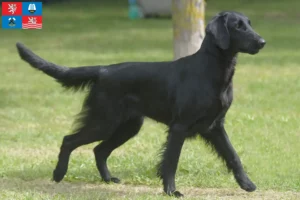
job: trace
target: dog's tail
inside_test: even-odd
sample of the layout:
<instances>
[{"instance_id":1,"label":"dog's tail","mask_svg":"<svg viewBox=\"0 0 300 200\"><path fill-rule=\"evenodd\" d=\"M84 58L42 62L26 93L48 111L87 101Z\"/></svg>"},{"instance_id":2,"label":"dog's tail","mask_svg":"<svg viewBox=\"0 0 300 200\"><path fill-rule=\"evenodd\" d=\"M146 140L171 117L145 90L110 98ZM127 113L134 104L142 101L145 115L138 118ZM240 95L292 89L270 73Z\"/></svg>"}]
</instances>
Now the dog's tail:
<instances>
[{"instance_id":1,"label":"dog's tail","mask_svg":"<svg viewBox=\"0 0 300 200\"><path fill-rule=\"evenodd\" d=\"M28 63L34 68L42 71L48 75L54 78L64 87L68 89L72 89L76 90L83 89L90 86L97 81L99 74L99 66L92 66L72 68L59 66L43 59L34 53L22 44L17 42L16 46L19 54L22 59Z\"/></svg>"}]
</instances>

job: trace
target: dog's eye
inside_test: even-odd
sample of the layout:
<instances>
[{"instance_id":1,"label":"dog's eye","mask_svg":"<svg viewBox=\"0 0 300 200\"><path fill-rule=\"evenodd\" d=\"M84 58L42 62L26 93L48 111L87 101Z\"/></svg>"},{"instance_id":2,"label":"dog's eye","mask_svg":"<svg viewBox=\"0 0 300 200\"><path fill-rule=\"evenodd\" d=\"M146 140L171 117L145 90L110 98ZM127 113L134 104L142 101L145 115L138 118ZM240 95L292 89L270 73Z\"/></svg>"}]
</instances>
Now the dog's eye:
<instances>
[{"instance_id":1,"label":"dog's eye","mask_svg":"<svg viewBox=\"0 0 300 200\"><path fill-rule=\"evenodd\" d=\"M247 29L243 21L239 21L236 25L236 27L239 31L240 30L246 31Z\"/></svg>"},{"instance_id":2,"label":"dog's eye","mask_svg":"<svg viewBox=\"0 0 300 200\"><path fill-rule=\"evenodd\" d=\"M236 28L239 29L241 29L243 26L243 22L242 21L238 21L237 25L236 23Z\"/></svg>"}]
</instances>

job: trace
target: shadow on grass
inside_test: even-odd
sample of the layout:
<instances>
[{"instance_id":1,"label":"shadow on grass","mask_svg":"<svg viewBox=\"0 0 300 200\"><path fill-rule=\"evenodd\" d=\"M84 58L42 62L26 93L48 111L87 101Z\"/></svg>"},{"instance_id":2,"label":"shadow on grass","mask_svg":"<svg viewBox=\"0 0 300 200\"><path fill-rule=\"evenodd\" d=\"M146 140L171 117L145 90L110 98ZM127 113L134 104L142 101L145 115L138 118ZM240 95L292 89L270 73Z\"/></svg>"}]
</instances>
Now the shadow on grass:
<instances>
[{"instance_id":1,"label":"shadow on grass","mask_svg":"<svg viewBox=\"0 0 300 200\"><path fill-rule=\"evenodd\" d=\"M4 190L17 192L18 193L24 193L33 192L36 194L41 193L48 196L58 195L61 196L61 195L67 199L79 199L83 197L86 199L96 198L99 199L108 199L113 196L118 197L135 194L147 194L152 195L160 191L152 190L154 189L139 187L143 189L131 191L133 190L128 190L127 186L123 185L104 184L98 184L96 185L84 183L70 183L66 182L56 183L52 181L48 180L38 180L26 181L18 179L0 179L0 191L4 191Z\"/></svg>"},{"instance_id":2,"label":"shadow on grass","mask_svg":"<svg viewBox=\"0 0 300 200\"><path fill-rule=\"evenodd\" d=\"M116 177L120 179L122 184L143 183L146 185L155 185L160 184L160 181L156 175L156 167L148 168L142 164L136 167L121 169L113 167L108 163L108 166L111 170L112 176ZM43 162L43 164L34 164L24 167L20 169L8 170L1 174L0 173L0 177L8 179L20 179L24 181L34 181L40 179L52 181L52 175L56 165L56 159L55 161ZM62 182L73 183L98 184L104 184L104 183L100 176L95 163L82 163L81 160L75 161L74 162L74 158L69 165L67 173Z\"/></svg>"},{"instance_id":3,"label":"shadow on grass","mask_svg":"<svg viewBox=\"0 0 300 200\"><path fill-rule=\"evenodd\" d=\"M26 181L19 179L0 179L0 189L1 193L6 191L16 193L21 195L30 193L38 199L45 196L56 197L66 199L120 199L118 198L135 199L171 199L162 193L162 187L148 187L135 185L113 184L98 184L72 183L62 182L58 184L51 181L43 180L38 180ZM182 191L185 195L186 199L263 199L271 200L280 199L299 199L300 193L298 192L288 192L266 191L257 191L252 193L248 193L238 189L225 189L203 188L182 188Z\"/></svg>"},{"instance_id":4,"label":"shadow on grass","mask_svg":"<svg viewBox=\"0 0 300 200\"><path fill-rule=\"evenodd\" d=\"M51 180L52 176L53 168L54 170L55 165L51 165L51 166L42 164L44 165L41 165L29 167L28 167L18 170L8 170L3 173L2 177L10 179L16 179L14 178L20 179L24 181L32 181L38 179L42 179L40 178Z\"/></svg>"},{"instance_id":5,"label":"shadow on grass","mask_svg":"<svg viewBox=\"0 0 300 200\"><path fill-rule=\"evenodd\" d=\"M102 181L98 174L98 170L80 169L72 169L71 166L65 178L59 183L52 181L52 172L55 166L51 164L52 166L41 164L40 165L19 170L15 170L7 171L0 179L0 195L6 192L20 195L30 195L30 199L40 199L41 197L53 199L102 199L112 199L129 196L128 197L145 195L150 196L163 194L161 188L154 188L147 186L134 186L129 184L122 180L121 184L108 184ZM115 173L117 175L127 176L134 175L134 169ZM127 177L119 177L123 179Z\"/></svg>"},{"instance_id":6,"label":"shadow on grass","mask_svg":"<svg viewBox=\"0 0 300 200\"><path fill-rule=\"evenodd\" d=\"M74 166L70 166L67 175L63 181L59 183L56 183L51 180L52 172L56 163L50 160L49 163L45 164L34 165L33 167L27 167L21 170L8 170L0 179L0 194L6 191L9 192L13 192L21 195L29 193L35 197L47 196L54 197L52 196L65 199L119 199L120 197L128 199L165 199L169 199L163 195L161 183L157 180L156 184L153 184L155 177L152 177L154 170L147 171L146 176L141 178L141 183L145 183L144 185L134 184L136 185L129 184L133 181L126 181L146 172L139 166L140 170L136 170L136 168L122 171L116 170L111 172L122 180L121 184L107 184L102 182L95 167L91 168L74 168ZM241 199L300 199L300 192L295 192L261 191L258 189L256 192L248 193L238 188L235 189L231 188L200 188L179 186L178 189L186 195L187 199L197 199L195 198L212 199ZM150 185L143 179L146 179L151 177ZM132 182L139 183L136 180ZM75 164L78 166L79 162Z\"/></svg>"}]
</instances>

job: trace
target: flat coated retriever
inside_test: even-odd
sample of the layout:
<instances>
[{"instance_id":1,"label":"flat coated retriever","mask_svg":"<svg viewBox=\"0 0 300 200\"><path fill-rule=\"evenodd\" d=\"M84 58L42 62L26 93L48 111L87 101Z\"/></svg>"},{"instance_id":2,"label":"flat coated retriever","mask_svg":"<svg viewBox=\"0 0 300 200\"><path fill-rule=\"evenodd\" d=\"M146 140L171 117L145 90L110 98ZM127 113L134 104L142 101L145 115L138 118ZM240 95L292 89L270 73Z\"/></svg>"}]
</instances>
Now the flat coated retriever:
<instances>
[{"instance_id":1,"label":"flat coated retriever","mask_svg":"<svg viewBox=\"0 0 300 200\"><path fill-rule=\"evenodd\" d=\"M225 162L229 170L233 172L235 179L242 189L251 192L257 188L247 176L244 170L239 157L231 144L224 127L225 116L233 100L232 80L235 68L237 56L239 52L254 54L258 53L267 42L252 29L249 19L241 13L235 12L221 12L210 21L206 28L206 35L200 49L192 55L174 61L162 62L130 62L114 64L107 66L88 66L73 68L63 67L49 62L41 58L28 49L22 43L17 43L17 48L21 58L35 68L42 71L55 79L65 87L76 91L88 87L89 92L84 102L80 117L75 121L80 123L72 134L64 137L61 147L56 168L53 173L53 178L56 182L60 182L66 173L71 152L80 146L97 141L103 141L93 149L97 167L102 178L106 182L120 182L118 178L111 176L107 166L107 159L113 151L138 133L142 125L145 116L165 124L169 127L168 135L162 156L162 160L158 166L158 175L163 181L164 193L178 197L184 196L175 188L175 175L180 154L185 139L199 135L216 150L218 154Z\"/></svg>"}]
</instances>

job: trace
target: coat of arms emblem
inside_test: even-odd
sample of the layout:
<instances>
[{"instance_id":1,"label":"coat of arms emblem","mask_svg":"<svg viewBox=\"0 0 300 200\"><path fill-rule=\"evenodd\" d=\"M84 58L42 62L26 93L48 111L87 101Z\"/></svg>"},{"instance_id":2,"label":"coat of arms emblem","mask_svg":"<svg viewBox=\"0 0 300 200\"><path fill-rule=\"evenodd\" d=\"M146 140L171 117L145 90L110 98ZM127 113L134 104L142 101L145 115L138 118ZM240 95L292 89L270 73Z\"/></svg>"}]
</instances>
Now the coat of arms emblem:
<instances>
[{"instance_id":1,"label":"coat of arms emblem","mask_svg":"<svg viewBox=\"0 0 300 200\"><path fill-rule=\"evenodd\" d=\"M35 4L31 3L33 4L29 4L28 9L28 10L30 13L34 13L36 10L36 8Z\"/></svg>"},{"instance_id":2,"label":"coat of arms emblem","mask_svg":"<svg viewBox=\"0 0 300 200\"><path fill-rule=\"evenodd\" d=\"M12 18L7 19L9 20L8 24L10 24L8 25L12 27L16 25L15 23L16 19L14 17Z\"/></svg>"}]
</instances>

